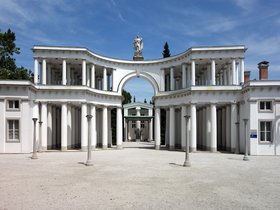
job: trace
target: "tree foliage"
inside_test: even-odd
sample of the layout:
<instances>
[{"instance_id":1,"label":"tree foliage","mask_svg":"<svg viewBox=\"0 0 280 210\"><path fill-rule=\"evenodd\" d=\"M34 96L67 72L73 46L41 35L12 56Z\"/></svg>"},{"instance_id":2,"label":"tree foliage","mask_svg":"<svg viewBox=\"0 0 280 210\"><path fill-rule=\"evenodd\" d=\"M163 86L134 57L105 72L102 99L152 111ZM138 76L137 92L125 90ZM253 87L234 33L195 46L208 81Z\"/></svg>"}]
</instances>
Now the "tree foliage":
<instances>
[{"instance_id":1,"label":"tree foliage","mask_svg":"<svg viewBox=\"0 0 280 210\"><path fill-rule=\"evenodd\" d=\"M131 94L127 91L123 89L122 92L123 100L123 104L126 104L131 103L131 98L132 98Z\"/></svg>"},{"instance_id":2,"label":"tree foliage","mask_svg":"<svg viewBox=\"0 0 280 210\"><path fill-rule=\"evenodd\" d=\"M169 43L165 42L164 49L162 55L163 53L163 58L166 58L171 56L168 44Z\"/></svg>"},{"instance_id":3,"label":"tree foliage","mask_svg":"<svg viewBox=\"0 0 280 210\"><path fill-rule=\"evenodd\" d=\"M17 80L32 80L33 76L32 72L21 66L22 67L17 67L15 62L16 60L12 57L16 54L20 54L20 48L17 47L15 43L16 39L16 34L9 29L4 33L0 31L0 79Z\"/></svg>"}]
</instances>

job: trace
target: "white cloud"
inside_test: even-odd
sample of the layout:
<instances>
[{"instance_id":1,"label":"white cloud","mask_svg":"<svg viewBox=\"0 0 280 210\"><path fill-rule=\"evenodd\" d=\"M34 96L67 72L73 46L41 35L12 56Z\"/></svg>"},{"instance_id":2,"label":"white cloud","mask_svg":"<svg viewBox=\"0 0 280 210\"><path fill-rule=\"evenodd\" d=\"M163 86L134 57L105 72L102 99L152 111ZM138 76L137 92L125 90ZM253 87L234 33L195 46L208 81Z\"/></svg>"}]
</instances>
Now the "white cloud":
<instances>
[{"instance_id":1,"label":"white cloud","mask_svg":"<svg viewBox=\"0 0 280 210\"><path fill-rule=\"evenodd\" d=\"M236 4L238 6L245 10L249 11L253 10L256 5L258 2L258 0L234 0L234 1Z\"/></svg>"}]
</instances>

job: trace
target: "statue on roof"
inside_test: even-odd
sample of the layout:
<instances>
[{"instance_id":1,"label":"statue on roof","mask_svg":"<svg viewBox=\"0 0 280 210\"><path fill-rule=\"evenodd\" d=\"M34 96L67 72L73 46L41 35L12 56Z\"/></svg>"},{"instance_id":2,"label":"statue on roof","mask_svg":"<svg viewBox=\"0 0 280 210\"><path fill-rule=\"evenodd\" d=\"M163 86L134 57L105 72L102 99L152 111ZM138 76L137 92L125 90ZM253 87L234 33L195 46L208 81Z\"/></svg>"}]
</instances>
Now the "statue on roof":
<instances>
[{"instance_id":1,"label":"statue on roof","mask_svg":"<svg viewBox=\"0 0 280 210\"><path fill-rule=\"evenodd\" d=\"M136 60L143 60L142 51L143 47L143 43L142 39L138 34L136 38L135 38L133 43L134 55L133 59Z\"/></svg>"}]
</instances>

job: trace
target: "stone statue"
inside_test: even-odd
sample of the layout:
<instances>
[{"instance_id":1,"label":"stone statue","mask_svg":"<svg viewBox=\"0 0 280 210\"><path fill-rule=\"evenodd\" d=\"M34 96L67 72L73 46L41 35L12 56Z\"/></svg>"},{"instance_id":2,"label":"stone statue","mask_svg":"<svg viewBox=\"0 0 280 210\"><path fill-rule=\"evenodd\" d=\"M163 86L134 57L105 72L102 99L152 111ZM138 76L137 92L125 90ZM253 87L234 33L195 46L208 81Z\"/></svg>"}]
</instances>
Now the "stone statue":
<instances>
[{"instance_id":1,"label":"stone statue","mask_svg":"<svg viewBox=\"0 0 280 210\"><path fill-rule=\"evenodd\" d=\"M137 36L134 40L133 47L135 51L134 54L135 57L142 57L143 42L141 37L139 36Z\"/></svg>"}]
</instances>

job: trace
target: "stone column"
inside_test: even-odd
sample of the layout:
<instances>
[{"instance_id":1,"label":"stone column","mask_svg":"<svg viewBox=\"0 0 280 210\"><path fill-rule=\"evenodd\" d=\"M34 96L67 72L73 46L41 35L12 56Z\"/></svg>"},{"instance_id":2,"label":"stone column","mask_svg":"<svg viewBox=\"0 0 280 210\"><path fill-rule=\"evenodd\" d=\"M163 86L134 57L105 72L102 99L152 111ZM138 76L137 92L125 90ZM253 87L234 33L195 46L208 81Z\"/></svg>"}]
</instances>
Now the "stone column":
<instances>
[{"instance_id":1,"label":"stone column","mask_svg":"<svg viewBox=\"0 0 280 210\"><path fill-rule=\"evenodd\" d=\"M47 68L47 84L50 85L52 84L51 71L52 71L51 66L52 65L48 65Z\"/></svg>"},{"instance_id":2,"label":"stone column","mask_svg":"<svg viewBox=\"0 0 280 210\"><path fill-rule=\"evenodd\" d=\"M231 119L230 112L231 114L231 109L230 105L227 105L226 108L226 149L227 151L231 151L231 131L230 133L231 127Z\"/></svg>"},{"instance_id":3,"label":"stone column","mask_svg":"<svg viewBox=\"0 0 280 210\"><path fill-rule=\"evenodd\" d=\"M166 119L165 124L166 122L165 129L165 143L166 147L169 147L169 115L170 117L169 111L170 110L166 109Z\"/></svg>"},{"instance_id":4,"label":"stone column","mask_svg":"<svg viewBox=\"0 0 280 210\"><path fill-rule=\"evenodd\" d=\"M108 147L111 148L112 146L112 133L111 118L111 110L109 107L107 110L108 112L108 116L107 114L108 118L107 116L108 122L107 120L108 124Z\"/></svg>"},{"instance_id":5,"label":"stone column","mask_svg":"<svg viewBox=\"0 0 280 210\"><path fill-rule=\"evenodd\" d=\"M108 118L108 110L106 106L104 106L103 109L103 115L102 119L103 117L102 124L103 127L102 132L102 147L103 149L107 149L108 145L108 120L107 122Z\"/></svg>"},{"instance_id":6,"label":"stone column","mask_svg":"<svg viewBox=\"0 0 280 210\"><path fill-rule=\"evenodd\" d=\"M196 119L196 104L191 104L191 133L190 150L191 152L195 152L196 151L197 141L197 135L196 122L197 124Z\"/></svg>"},{"instance_id":7,"label":"stone column","mask_svg":"<svg viewBox=\"0 0 280 210\"><path fill-rule=\"evenodd\" d=\"M216 80L215 74L216 76L216 70L215 61L213 58L211 61L211 85L216 85L216 81L215 78Z\"/></svg>"},{"instance_id":8,"label":"stone column","mask_svg":"<svg viewBox=\"0 0 280 210\"><path fill-rule=\"evenodd\" d=\"M65 103L63 103L61 107L61 149L62 151L66 151L67 149L67 104Z\"/></svg>"},{"instance_id":9,"label":"stone column","mask_svg":"<svg viewBox=\"0 0 280 210\"><path fill-rule=\"evenodd\" d=\"M48 118L47 105L46 103L42 103L41 106L41 119L42 123L41 128L41 142L42 150L45 151L47 150L47 144L48 134L47 136L48 132L47 133L48 125Z\"/></svg>"},{"instance_id":10,"label":"stone column","mask_svg":"<svg viewBox=\"0 0 280 210\"><path fill-rule=\"evenodd\" d=\"M216 108L216 104L211 104L211 108L210 106L211 112L211 138L210 151L212 152L216 152L217 150L217 117Z\"/></svg>"},{"instance_id":11,"label":"stone column","mask_svg":"<svg viewBox=\"0 0 280 210\"><path fill-rule=\"evenodd\" d=\"M195 86L195 70L196 72L195 65L195 61L193 58L191 61L191 86Z\"/></svg>"},{"instance_id":12,"label":"stone column","mask_svg":"<svg viewBox=\"0 0 280 210\"><path fill-rule=\"evenodd\" d=\"M142 121L138 120L136 122L136 128L140 130L141 128L141 122ZM137 107L136 110L136 116L141 116L140 112L141 108L139 107Z\"/></svg>"},{"instance_id":13,"label":"stone column","mask_svg":"<svg viewBox=\"0 0 280 210\"><path fill-rule=\"evenodd\" d=\"M91 122L92 120L91 124L92 128L91 126L92 132L91 139L92 147L93 151L96 147L97 142L96 137L96 116L97 118L96 113L96 107L95 105L91 105L91 115L93 116Z\"/></svg>"},{"instance_id":14,"label":"stone column","mask_svg":"<svg viewBox=\"0 0 280 210\"><path fill-rule=\"evenodd\" d=\"M231 106L231 147L230 145L231 150L229 150L233 153L235 152L237 137L237 133L236 124L235 124L237 121L237 107L236 103L232 103Z\"/></svg>"},{"instance_id":15,"label":"stone column","mask_svg":"<svg viewBox=\"0 0 280 210\"><path fill-rule=\"evenodd\" d=\"M88 131L88 125L86 115L88 114L87 111L87 104L83 103L85 104L82 104L81 109L81 150L83 151L87 151L87 146L88 146L87 142L89 141L87 141L88 135L87 137Z\"/></svg>"},{"instance_id":16,"label":"stone column","mask_svg":"<svg viewBox=\"0 0 280 210\"><path fill-rule=\"evenodd\" d=\"M187 83L186 85L187 81L186 75L187 73L186 64L184 64L186 63L182 64L182 87L183 89L187 87Z\"/></svg>"},{"instance_id":17,"label":"stone column","mask_svg":"<svg viewBox=\"0 0 280 210\"><path fill-rule=\"evenodd\" d=\"M85 86L86 84L86 60L83 60L82 63L82 85ZM88 148L85 148L85 152L86 150Z\"/></svg>"},{"instance_id":18,"label":"stone column","mask_svg":"<svg viewBox=\"0 0 280 210\"><path fill-rule=\"evenodd\" d=\"M34 58L34 84L38 84L38 59L36 58Z\"/></svg>"},{"instance_id":19,"label":"stone column","mask_svg":"<svg viewBox=\"0 0 280 210\"><path fill-rule=\"evenodd\" d=\"M71 78L72 80L71 75L71 70L70 65L67 65L67 69L66 74L67 75L66 80L67 80L66 83L67 85L71 85Z\"/></svg>"},{"instance_id":20,"label":"stone column","mask_svg":"<svg viewBox=\"0 0 280 210\"><path fill-rule=\"evenodd\" d=\"M170 114L169 119L169 148L170 150L174 150L175 148L175 110L173 106L170 106L169 113Z\"/></svg>"},{"instance_id":21,"label":"stone column","mask_svg":"<svg viewBox=\"0 0 280 210\"><path fill-rule=\"evenodd\" d=\"M72 120L71 125L71 142L72 148L75 148L76 144L75 146L76 135L75 133L76 131L76 112L75 112L76 110L74 106L72 106L71 109L71 116Z\"/></svg>"},{"instance_id":22,"label":"stone column","mask_svg":"<svg viewBox=\"0 0 280 210\"><path fill-rule=\"evenodd\" d=\"M49 104L47 108L47 146L46 150L47 150L49 145L50 147L52 143L52 131L53 133L52 126L52 105ZM44 152L44 148L42 148L43 150Z\"/></svg>"},{"instance_id":23,"label":"stone column","mask_svg":"<svg viewBox=\"0 0 280 210\"><path fill-rule=\"evenodd\" d=\"M232 61L232 74L231 72L232 76L232 84L235 85L236 85L236 62L234 58Z\"/></svg>"},{"instance_id":24,"label":"stone column","mask_svg":"<svg viewBox=\"0 0 280 210\"><path fill-rule=\"evenodd\" d=\"M184 150L185 150L186 144L186 133L187 135L186 129L187 131L186 125L186 121L185 117L187 114L187 110L186 105L183 105L181 108L181 149Z\"/></svg>"},{"instance_id":25,"label":"stone column","mask_svg":"<svg viewBox=\"0 0 280 210\"><path fill-rule=\"evenodd\" d=\"M91 69L91 88L95 88L95 66L96 65L92 64ZM93 117L95 117L94 115Z\"/></svg>"},{"instance_id":26,"label":"stone column","mask_svg":"<svg viewBox=\"0 0 280 210\"><path fill-rule=\"evenodd\" d=\"M232 77L231 73L232 75L230 64L228 64L227 71L227 83L228 85L232 85L233 84L232 81Z\"/></svg>"},{"instance_id":27,"label":"stone column","mask_svg":"<svg viewBox=\"0 0 280 210\"><path fill-rule=\"evenodd\" d=\"M222 149L225 150L226 150L226 108L222 108L222 125L221 123L222 127L221 129L222 135L222 140L221 145L222 143Z\"/></svg>"},{"instance_id":28,"label":"stone column","mask_svg":"<svg viewBox=\"0 0 280 210\"><path fill-rule=\"evenodd\" d=\"M160 148L161 141L160 134L161 133L160 128L160 109L161 108L157 107L155 109L155 149L159 150Z\"/></svg>"},{"instance_id":29,"label":"stone column","mask_svg":"<svg viewBox=\"0 0 280 210\"><path fill-rule=\"evenodd\" d=\"M206 139L207 134L205 133L207 133L207 129L206 124L207 126L207 120L206 115L207 117L206 112L206 108L203 108L202 111L202 126L201 124L202 128L202 141L201 146L202 144L202 149L205 149L207 144L207 137Z\"/></svg>"},{"instance_id":30,"label":"stone column","mask_svg":"<svg viewBox=\"0 0 280 210\"><path fill-rule=\"evenodd\" d=\"M66 61L67 60L63 59L62 70L62 85L66 85L67 84L67 80L66 67Z\"/></svg>"},{"instance_id":31,"label":"stone column","mask_svg":"<svg viewBox=\"0 0 280 210\"><path fill-rule=\"evenodd\" d=\"M42 62L42 71L41 80L43 85L46 85L46 59L43 59Z\"/></svg>"},{"instance_id":32,"label":"stone column","mask_svg":"<svg viewBox=\"0 0 280 210\"><path fill-rule=\"evenodd\" d=\"M153 119L151 118L149 122L149 141L152 141L153 139Z\"/></svg>"},{"instance_id":33,"label":"stone column","mask_svg":"<svg viewBox=\"0 0 280 210\"><path fill-rule=\"evenodd\" d=\"M227 71L225 68L223 71L223 85L228 85L227 80L228 76L227 75Z\"/></svg>"},{"instance_id":34,"label":"stone column","mask_svg":"<svg viewBox=\"0 0 280 210\"><path fill-rule=\"evenodd\" d=\"M119 107L117 109L117 127L116 125L117 129L116 128L117 132L117 149L121 149L122 148L123 136L123 127L122 122L123 124L122 113L122 109L123 108Z\"/></svg>"},{"instance_id":35,"label":"stone column","mask_svg":"<svg viewBox=\"0 0 280 210\"><path fill-rule=\"evenodd\" d=\"M104 66L103 75L103 90L107 91L107 70Z\"/></svg>"},{"instance_id":36,"label":"stone column","mask_svg":"<svg viewBox=\"0 0 280 210\"><path fill-rule=\"evenodd\" d=\"M90 72L89 65L86 69L86 73L87 77L86 82L87 86L90 87Z\"/></svg>"},{"instance_id":37,"label":"stone column","mask_svg":"<svg viewBox=\"0 0 280 210\"><path fill-rule=\"evenodd\" d=\"M244 82L244 58L241 58L240 61L240 83L243 84Z\"/></svg>"},{"instance_id":38,"label":"stone column","mask_svg":"<svg viewBox=\"0 0 280 210\"><path fill-rule=\"evenodd\" d=\"M170 70L170 89L171 91L174 90L175 86L174 88L174 67L171 67Z\"/></svg>"},{"instance_id":39,"label":"stone column","mask_svg":"<svg viewBox=\"0 0 280 210\"><path fill-rule=\"evenodd\" d=\"M72 115L71 110L72 112L71 105L70 103L67 108L67 146L70 146L72 149L72 134L71 136L72 132Z\"/></svg>"},{"instance_id":40,"label":"stone column","mask_svg":"<svg viewBox=\"0 0 280 210\"><path fill-rule=\"evenodd\" d=\"M165 70L163 69L161 69L160 74L160 91L165 91Z\"/></svg>"}]
</instances>

